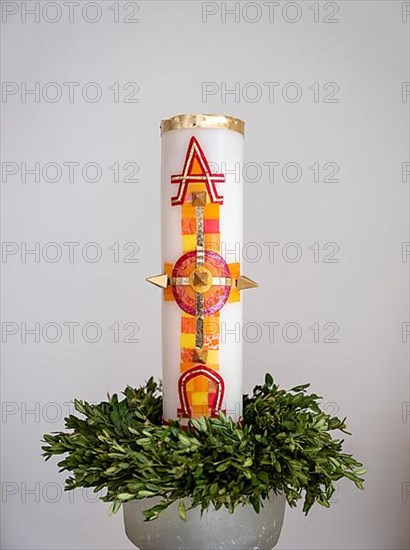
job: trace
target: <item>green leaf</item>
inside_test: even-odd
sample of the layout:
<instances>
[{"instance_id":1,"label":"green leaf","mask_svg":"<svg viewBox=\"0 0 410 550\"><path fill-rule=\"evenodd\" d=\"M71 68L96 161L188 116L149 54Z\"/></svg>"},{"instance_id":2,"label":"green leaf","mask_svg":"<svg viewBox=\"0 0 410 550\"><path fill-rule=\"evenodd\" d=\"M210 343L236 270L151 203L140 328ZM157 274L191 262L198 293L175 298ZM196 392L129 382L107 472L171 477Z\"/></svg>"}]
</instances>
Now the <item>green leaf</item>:
<instances>
[{"instance_id":1,"label":"green leaf","mask_svg":"<svg viewBox=\"0 0 410 550\"><path fill-rule=\"evenodd\" d=\"M192 443L192 438L188 437L184 432L182 432L178 434L179 439L182 444L188 447L191 447Z\"/></svg>"},{"instance_id":2,"label":"green leaf","mask_svg":"<svg viewBox=\"0 0 410 550\"><path fill-rule=\"evenodd\" d=\"M309 387L310 387L310 384L308 383L300 385L299 385L292 388L291 389L290 391L293 392L298 392L303 391Z\"/></svg>"},{"instance_id":3,"label":"green leaf","mask_svg":"<svg viewBox=\"0 0 410 550\"><path fill-rule=\"evenodd\" d=\"M125 493L121 493L117 495L117 499L121 501L126 501L130 500L134 498L134 496L133 494Z\"/></svg>"},{"instance_id":4,"label":"green leaf","mask_svg":"<svg viewBox=\"0 0 410 550\"><path fill-rule=\"evenodd\" d=\"M120 501L114 501L111 506L109 512L110 515L116 514L118 512L122 505L122 502Z\"/></svg>"},{"instance_id":5,"label":"green leaf","mask_svg":"<svg viewBox=\"0 0 410 550\"><path fill-rule=\"evenodd\" d=\"M269 387L271 387L273 385L274 381L272 376L268 373L266 373L265 376L265 385Z\"/></svg>"},{"instance_id":6,"label":"green leaf","mask_svg":"<svg viewBox=\"0 0 410 550\"><path fill-rule=\"evenodd\" d=\"M179 503L178 508L178 512L179 516L182 520L186 521L186 508L184 502L181 500Z\"/></svg>"},{"instance_id":7,"label":"green leaf","mask_svg":"<svg viewBox=\"0 0 410 550\"><path fill-rule=\"evenodd\" d=\"M229 465L226 461L225 463L219 464L216 469L219 472L223 472L229 468Z\"/></svg>"}]
</instances>

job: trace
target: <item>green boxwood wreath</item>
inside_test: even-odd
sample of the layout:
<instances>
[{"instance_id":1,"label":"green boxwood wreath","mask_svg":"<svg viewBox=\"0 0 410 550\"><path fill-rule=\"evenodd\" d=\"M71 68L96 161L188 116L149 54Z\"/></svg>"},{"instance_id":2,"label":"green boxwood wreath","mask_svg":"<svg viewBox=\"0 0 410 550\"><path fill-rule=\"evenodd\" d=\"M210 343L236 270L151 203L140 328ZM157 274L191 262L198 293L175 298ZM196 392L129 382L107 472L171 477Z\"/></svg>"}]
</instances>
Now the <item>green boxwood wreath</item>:
<instances>
[{"instance_id":1,"label":"green boxwood wreath","mask_svg":"<svg viewBox=\"0 0 410 550\"><path fill-rule=\"evenodd\" d=\"M117 512L123 502L155 496L163 497L160 503L144 511L145 520L153 520L174 501L179 501L178 510L181 518L186 519L186 509L182 499L190 496L192 507L200 506L203 511L211 504L217 509L224 505L231 513L240 504L252 504L257 513L271 490L284 493L290 506L294 507L304 494L303 512L307 513L315 502L328 508L337 481L344 477L354 482L358 488L363 489L363 475L366 471L361 463L342 451L343 440L333 439L331 432L338 429L347 435L345 421L325 413L318 404L320 397L306 392L309 384L298 386L286 391L275 384L271 375L267 373L264 385L255 387L252 394L243 397L243 419L239 424L221 414L217 418L203 418L191 420L186 428L176 421L163 426L161 386L150 378L146 384L136 389L127 386L122 401L115 395L96 405L75 399L75 408L84 418L71 415L64 420L68 431L44 435L43 457L47 460L55 455L67 455L58 464L60 471L72 472L66 480L66 491L81 487L94 487L96 492L106 489L101 499L112 503L111 512Z\"/></svg>"}]
</instances>

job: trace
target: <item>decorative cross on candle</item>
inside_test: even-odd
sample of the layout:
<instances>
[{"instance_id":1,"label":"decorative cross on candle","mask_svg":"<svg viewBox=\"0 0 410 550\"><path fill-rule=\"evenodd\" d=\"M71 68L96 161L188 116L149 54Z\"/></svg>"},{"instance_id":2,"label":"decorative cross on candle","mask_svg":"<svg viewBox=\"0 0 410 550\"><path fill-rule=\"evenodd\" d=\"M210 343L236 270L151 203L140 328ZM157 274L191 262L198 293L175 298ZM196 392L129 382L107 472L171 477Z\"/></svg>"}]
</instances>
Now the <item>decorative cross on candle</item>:
<instances>
[{"instance_id":1,"label":"decorative cross on candle","mask_svg":"<svg viewBox=\"0 0 410 550\"><path fill-rule=\"evenodd\" d=\"M178 383L179 406L175 415L183 418L204 416L212 416L224 409L224 395L226 384L219 371L220 318L218 314L228 301L232 302L239 301L239 290L258 286L255 282L248 278L239 274L239 263L228 264L220 254L220 209L224 203L224 198L216 185L225 184L225 174L212 172L198 138L191 134L187 147L182 173L170 176L171 184L179 185L176 194L171 196L171 207L181 207L181 224L183 253L174 264L165 263L165 273L146 279L150 282L164 289L164 301L175 301L182 311L180 347L181 349L180 372Z\"/></svg>"}]
</instances>

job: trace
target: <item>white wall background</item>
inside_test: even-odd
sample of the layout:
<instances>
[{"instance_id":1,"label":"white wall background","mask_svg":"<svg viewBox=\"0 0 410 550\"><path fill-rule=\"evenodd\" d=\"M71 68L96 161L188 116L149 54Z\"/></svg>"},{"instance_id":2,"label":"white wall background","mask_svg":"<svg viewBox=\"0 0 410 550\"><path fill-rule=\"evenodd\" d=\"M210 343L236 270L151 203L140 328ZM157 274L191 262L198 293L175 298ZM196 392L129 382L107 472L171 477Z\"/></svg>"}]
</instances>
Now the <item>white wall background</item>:
<instances>
[{"instance_id":1,"label":"white wall background","mask_svg":"<svg viewBox=\"0 0 410 550\"><path fill-rule=\"evenodd\" d=\"M131 549L122 528L122 517L107 518L107 505L93 501L90 493L61 494L64 479L52 462L44 463L39 455L42 433L61 429L72 398L99 400L129 384L140 384L152 374L160 377L160 293L145 283L145 277L160 272L160 157L159 120L183 112L231 113L246 120L246 162L260 165L260 174L249 164L245 186L245 244L244 273L260 282L260 289L245 295L245 321L261 326L258 342L250 324L245 340L245 390L262 381L267 370L285 387L309 381L329 409L347 416L353 436L345 446L369 467L365 492L359 492L348 482L341 482L330 511L317 507L306 519L299 510L288 511L278 549L408 549L409 447L408 345L401 338L409 323L407 284L409 257L402 258L402 243L408 241L408 178L401 176L408 163L408 95L402 98L403 82L408 82L408 23L402 22L408 3L395 1L240 3L237 17L227 14L224 22L223 3L191 1L173 2L121 2L101 1L70 6L63 2L38 2L39 21L25 11L36 9L36 2L2 2L3 252L2 489L3 511L3 549ZM138 182L125 182L123 164L138 163ZM90 161L99 164L102 178L92 184L93 168L83 177L81 170ZM125 263L125 243L136 243L136 263ZM83 337L84 325L97 322L102 337L94 344L92 325ZM133 326L124 323L138 323L137 343L124 343ZM292 161L302 170L299 181L290 167L283 178L282 167ZM90 243L97 243L103 257L94 263L87 261L95 252ZM88 101L95 91L89 83L97 83L103 95L97 102ZM40 164L40 181L23 170ZM202 96L205 82L213 82L214 95ZM69 181L68 162L76 162L74 181ZM277 323L274 342L270 341L268 323ZM70 343L68 322L79 323ZM239 82L239 96L223 94ZM23 335L38 322L40 335ZM336 181L323 180L334 168L337 164ZM114 162L120 165L119 183L114 182ZM40 96L25 95L38 82ZM271 180L267 163L279 163ZM77 243L71 263L67 243ZM314 163L320 165L319 182L314 182ZM265 243L277 243L273 259ZM289 323L295 323L301 339L291 344L296 334ZM70 101L68 82L78 82ZM39 257L24 252L39 245ZM337 327L336 342L324 342ZM114 323L120 327L119 342L115 340ZM299 101L291 101L297 88L301 94ZM299 249L300 261L289 261ZM204 18L203 10L218 12ZM61 330L60 340L48 342ZM61 99L51 101L60 88ZM61 249L61 259L50 261ZM123 22L126 16L139 22Z\"/></svg>"}]
</instances>

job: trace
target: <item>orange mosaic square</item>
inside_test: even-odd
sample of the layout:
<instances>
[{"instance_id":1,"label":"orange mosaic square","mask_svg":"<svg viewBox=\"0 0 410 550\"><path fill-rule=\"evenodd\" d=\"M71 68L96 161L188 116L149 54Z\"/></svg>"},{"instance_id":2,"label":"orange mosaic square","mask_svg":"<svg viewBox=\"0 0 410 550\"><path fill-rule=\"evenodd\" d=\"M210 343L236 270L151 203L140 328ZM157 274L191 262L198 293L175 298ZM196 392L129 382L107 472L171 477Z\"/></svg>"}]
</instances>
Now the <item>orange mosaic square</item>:
<instances>
[{"instance_id":1,"label":"orange mosaic square","mask_svg":"<svg viewBox=\"0 0 410 550\"><path fill-rule=\"evenodd\" d=\"M192 390L196 392L201 392L205 391L205 393L208 389L209 384L209 380L203 376L198 376L190 381L188 384L192 384Z\"/></svg>"},{"instance_id":2,"label":"orange mosaic square","mask_svg":"<svg viewBox=\"0 0 410 550\"><path fill-rule=\"evenodd\" d=\"M191 362L181 362L180 365L180 370L181 372L185 372L191 369L196 365ZM189 351L191 351L190 349Z\"/></svg>"},{"instance_id":3,"label":"orange mosaic square","mask_svg":"<svg viewBox=\"0 0 410 550\"><path fill-rule=\"evenodd\" d=\"M181 363L190 363L191 365L191 367L194 363L194 349L189 349L181 348Z\"/></svg>"},{"instance_id":4,"label":"orange mosaic square","mask_svg":"<svg viewBox=\"0 0 410 550\"><path fill-rule=\"evenodd\" d=\"M168 286L168 287L164 289L164 301L174 301L174 296L173 294L171 285ZM170 279L172 276L173 264L169 263L164 263L164 274L165 272Z\"/></svg>"},{"instance_id":5,"label":"orange mosaic square","mask_svg":"<svg viewBox=\"0 0 410 550\"><path fill-rule=\"evenodd\" d=\"M216 234L206 233L208 234L204 234L204 240L205 248L214 252L219 253L220 249L220 234Z\"/></svg>"},{"instance_id":6,"label":"orange mosaic square","mask_svg":"<svg viewBox=\"0 0 410 550\"><path fill-rule=\"evenodd\" d=\"M189 188L186 199L187 202L191 202L192 194L194 192L205 191L206 189L205 185L202 183L190 183Z\"/></svg>"},{"instance_id":7,"label":"orange mosaic square","mask_svg":"<svg viewBox=\"0 0 410 550\"><path fill-rule=\"evenodd\" d=\"M190 203L186 202L182 205L181 210L181 217L182 219L187 218L195 218L195 207Z\"/></svg>"},{"instance_id":8,"label":"orange mosaic square","mask_svg":"<svg viewBox=\"0 0 410 550\"><path fill-rule=\"evenodd\" d=\"M204 319L204 335L218 335L219 337L220 329L220 316L218 311L216 314L209 316Z\"/></svg>"},{"instance_id":9,"label":"orange mosaic square","mask_svg":"<svg viewBox=\"0 0 410 550\"><path fill-rule=\"evenodd\" d=\"M215 350L219 349L220 325L220 318L219 312L215 314L204 319L204 346L206 349Z\"/></svg>"},{"instance_id":10,"label":"orange mosaic square","mask_svg":"<svg viewBox=\"0 0 410 550\"><path fill-rule=\"evenodd\" d=\"M234 278L239 277L240 273L240 264L237 262L233 263L228 264L229 269L231 277Z\"/></svg>"},{"instance_id":11,"label":"orange mosaic square","mask_svg":"<svg viewBox=\"0 0 410 550\"><path fill-rule=\"evenodd\" d=\"M215 350L219 349L219 334L204 334L204 346L206 349Z\"/></svg>"},{"instance_id":12,"label":"orange mosaic square","mask_svg":"<svg viewBox=\"0 0 410 550\"><path fill-rule=\"evenodd\" d=\"M206 401L205 403L198 405L191 405L192 417L194 418L198 418L202 416L206 416L209 415L209 409L208 404Z\"/></svg>"},{"instance_id":13,"label":"orange mosaic square","mask_svg":"<svg viewBox=\"0 0 410 550\"><path fill-rule=\"evenodd\" d=\"M195 218L190 218L186 217L188 218L182 218L181 221L181 230L183 235L191 234L195 234L196 232L196 222Z\"/></svg>"},{"instance_id":14,"label":"orange mosaic square","mask_svg":"<svg viewBox=\"0 0 410 550\"><path fill-rule=\"evenodd\" d=\"M181 332L184 333L188 333L193 334L195 333L196 325L196 321L195 317L191 316L182 316L181 319Z\"/></svg>"},{"instance_id":15,"label":"orange mosaic square","mask_svg":"<svg viewBox=\"0 0 410 550\"><path fill-rule=\"evenodd\" d=\"M204 217L207 219L218 219L219 221L220 213L220 204L211 203L210 204L206 204L204 208Z\"/></svg>"},{"instance_id":16,"label":"orange mosaic square","mask_svg":"<svg viewBox=\"0 0 410 550\"><path fill-rule=\"evenodd\" d=\"M231 277L232 278L238 278L240 274L240 264L238 263L232 263L228 265ZM232 285L229 297L228 302L236 302L240 301L240 293L238 289Z\"/></svg>"}]
</instances>

